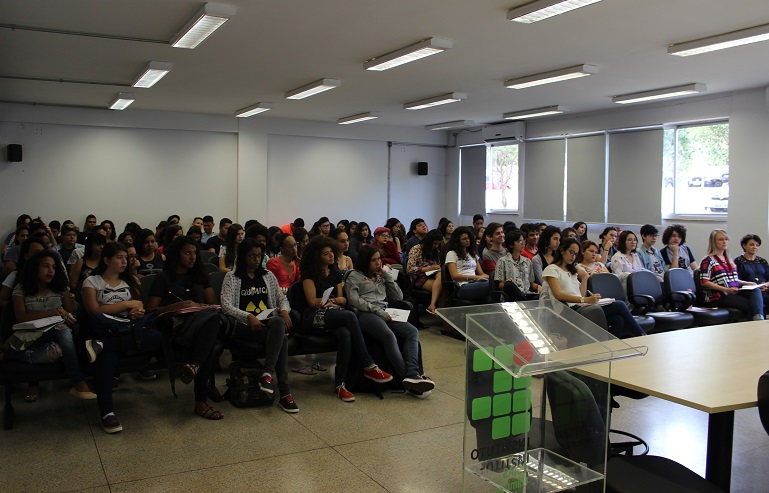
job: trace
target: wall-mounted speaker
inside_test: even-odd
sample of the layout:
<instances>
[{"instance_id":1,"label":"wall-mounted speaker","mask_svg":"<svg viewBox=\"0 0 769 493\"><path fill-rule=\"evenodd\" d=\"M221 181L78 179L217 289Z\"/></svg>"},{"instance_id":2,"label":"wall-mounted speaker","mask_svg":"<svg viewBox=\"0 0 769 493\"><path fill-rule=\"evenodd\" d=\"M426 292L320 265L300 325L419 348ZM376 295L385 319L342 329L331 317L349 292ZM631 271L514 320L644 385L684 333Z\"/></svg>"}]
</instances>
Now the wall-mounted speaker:
<instances>
[{"instance_id":1,"label":"wall-mounted speaker","mask_svg":"<svg viewBox=\"0 0 769 493\"><path fill-rule=\"evenodd\" d=\"M7 162L22 162L22 146L19 144L8 144L7 147Z\"/></svg>"},{"instance_id":2,"label":"wall-mounted speaker","mask_svg":"<svg viewBox=\"0 0 769 493\"><path fill-rule=\"evenodd\" d=\"M420 176L427 176L428 174L428 163L426 162L418 162L417 165L417 174Z\"/></svg>"}]
</instances>

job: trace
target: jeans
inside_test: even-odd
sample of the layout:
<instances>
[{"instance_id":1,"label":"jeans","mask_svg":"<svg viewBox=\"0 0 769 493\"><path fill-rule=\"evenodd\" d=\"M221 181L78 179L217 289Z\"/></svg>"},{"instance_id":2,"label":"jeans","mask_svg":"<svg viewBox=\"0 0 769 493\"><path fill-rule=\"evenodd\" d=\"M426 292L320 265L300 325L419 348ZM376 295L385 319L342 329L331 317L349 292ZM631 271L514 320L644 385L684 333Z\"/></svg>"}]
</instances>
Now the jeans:
<instances>
[{"instance_id":1,"label":"jeans","mask_svg":"<svg viewBox=\"0 0 769 493\"><path fill-rule=\"evenodd\" d=\"M418 363L419 346L418 335L418 330L410 324L405 322L387 322L379 316L370 312L363 312L359 314L360 326L364 333L382 345L389 361L393 366L394 372L399 378L410 377L416 377L420 375Z\"/></svg>"},{"instance_id":2,"label":"jeans","mask_svg":"<svg viewBox=\"0 0 769 493\"><path fill-rule=\"evenodd\" d=\"M490 286L488 280L484 279L483 280L479 280L462 285L458 291L457 297L464 300L470 300L487 301L489 297Z\"/></svg>"},{"instance_id":3,"label":"jeans","mask_svg":"<svg viewBox=\"0 0 769 493\"><path fill-rule=\"evenodd\" d=\"M627 331L636 336L646 335L636 321L624 302L618 301L614 301L613 303L601 306L606 317L609 327L609 332L619 338Z\"/></svg>"},{"instance_id":4,"label":"jeans","mask_svg":"<svg viewBox=\"0 0 769 493\"><path fill-rule=\"evenodd\" d=\"M735 295L723 295L716 301L708 304L708 306L712 306L728 308L736 308L744 312L748 313L751 319L755 320L764 318L764 303L762 292L758 289L752 289L754 290L740 291Z\"/></svg>"},{"instance_id":5,"label":"jeans","mask_svg":"<svg viewBox=\"0 0 769 493\"><path fill-rule=\"evenodd\" d=\"M15 361L30 364L52 364L58 361L60 358L57 353L56 343L52 342L48 342L44 344L35 344L26 350L20 351L10 351L5 354L5 357L10 361Z\"/></svg>"},{"instance_id":6,"label":"jeans","mask_svg":"<svg viewBox=\"0 0 769 493\"><path fill-rule=\"evenodd\" d=\"M291 393L288 381L287 342L285 321L279 316L274 315L261 330L253 331L248 325L238 324L234 330L233 341L236 345L238 341L253 341L263 343L265 347L264 369L278 379L278 388L282 397Z\"/></svg>"}]
</instances>

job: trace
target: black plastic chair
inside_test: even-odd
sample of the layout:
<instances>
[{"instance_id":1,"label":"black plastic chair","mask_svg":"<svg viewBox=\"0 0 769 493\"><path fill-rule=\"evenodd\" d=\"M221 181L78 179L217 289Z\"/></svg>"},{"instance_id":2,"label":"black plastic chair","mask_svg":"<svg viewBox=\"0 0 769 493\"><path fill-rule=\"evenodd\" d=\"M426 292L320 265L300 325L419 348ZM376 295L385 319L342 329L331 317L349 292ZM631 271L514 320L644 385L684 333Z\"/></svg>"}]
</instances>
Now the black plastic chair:
<instances>
[{"instance_id":1,"label":"black plastic chair","mask_svg":"<svg viewBox=\"0 0 769 493\"><path fill-rule=\"evenodd\" d=\"M151 274L143 277L140 281L142 297L142 302L146 305L154 282L156 278L157 274Z\"/></svg>"},{"instance_id":2,"label":"black plastic chair","mask_svg":"<svg viewBox=\"0 0 769 493\"><path fill-rule=\"evenodd\" d=\"M699 281L700 275L700 270L696 269L693 274L694 284L695 284L696 306L704 306L704 294L703 289ZM727 307L725 308L729 313L729 322L740 322L749 320L749 316L744 312L737 308L731 308Z\"/></svg>"},{"instance_id":3,"label":"black plastic chair","mask_svg":"<svg viewBox=\"0 0 769 493\"><path fill-rule=\"evenodd\" d=\"M757 392L757 402L760 419L765 430L769 435L769 370L759 377Z\"/></svg>"},{"instance_id":4,"label":"black plastic chair","mask_svg":"<svg viewBox=\"0 0 769 493\"><path fill-rule=\"evenodd\" d=\"M689 313L671 311L667 309L665 297L657 277L651 271L638 271L630 274L627 279L628 300L636 307L633 314L647 315L655 319L655 326L652 333L666 332L691 327L694 322L694 317Z\"/></svg>"},{"instance_id":5,"label":"black plastic chair","mask_svg":"<svg viewBox=\"0 0 769 493\"><path fill-rule=\"evenodd\" d=\"M714 325L727 322L730 317L729 311L724 308L703 308L698 302L696 294L696 287L694 279L687 269L677 268L672 268L664 274L664 291L671 303L671 307L677 311L693 314L695 325L700 326Z\"/></svg>"},{"instance_id":6,"label":"black plastic chair","mask_svg":"<svg viewBox=\"0 0 769 493\"><path fill-rule=\"evenodd\" d=\"M210 263L213 258L217 258L217 266L218 264L218 259L216 253L208 250L199 250L199 252L198 253L203 263Z\"/></svg>"},{"instance_id":7,"label":"black plastic chair","mask_svg":"<svg viewBox=\"0 0 769 493\"><path fill-rule=\"evenodd\" d=\"M609 273L598 273L589 277L587 287L589 291L600 294L603 298L613 298L619 301L626 302L626 296L621 282L619 278L613 274ZM655 319L646 315L634 315L635 320L646 333L654 333Z\"/></svg>"},{"instance_id":8,"label":"black plastic chair","mask_svg":"<svg viewBox=\"0 0 769 493\"><path fill-rule=\"evenodd\" d=\"M214 265L210 263L204 262L205 263L201 263L208 274L212 274L220 271L218 265Z\"/></svg>"}]
</instances>

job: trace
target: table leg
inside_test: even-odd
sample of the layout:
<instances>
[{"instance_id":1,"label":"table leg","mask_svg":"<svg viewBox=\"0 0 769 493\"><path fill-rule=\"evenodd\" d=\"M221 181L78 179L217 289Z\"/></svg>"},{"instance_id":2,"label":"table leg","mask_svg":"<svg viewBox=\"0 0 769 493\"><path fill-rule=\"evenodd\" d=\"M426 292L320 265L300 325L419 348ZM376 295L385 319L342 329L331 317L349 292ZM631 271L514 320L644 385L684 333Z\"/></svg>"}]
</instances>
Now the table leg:
<instances>
[{"instance_id":1,"label":"table leg","mask_svg":"<svg viewBox=\"0 0 769 493\"><path fill-rule=\"evenodd\" d=\"M726 492L730 492L733 442L734 418L734 411L709 414L707 446L706 479L714 484Z\"/></svg>"}]
</instances>

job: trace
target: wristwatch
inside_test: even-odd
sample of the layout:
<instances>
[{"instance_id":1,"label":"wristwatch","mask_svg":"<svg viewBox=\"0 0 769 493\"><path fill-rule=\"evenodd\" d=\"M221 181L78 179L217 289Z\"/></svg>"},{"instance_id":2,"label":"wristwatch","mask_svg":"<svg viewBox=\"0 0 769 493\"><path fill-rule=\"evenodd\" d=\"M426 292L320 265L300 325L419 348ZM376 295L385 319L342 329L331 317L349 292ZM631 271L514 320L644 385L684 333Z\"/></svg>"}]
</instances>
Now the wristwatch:
<instances>
[{"instance_id":1,"label":"wristwatch","mask_svg":"<svg viewBox=\"0 0 769 493\"><path fill-rule=\"evenodd\" d=\"M584 297L580 297L580 303L584 303L585 302L585 298Z\"/></svg>"}]
</instances>

